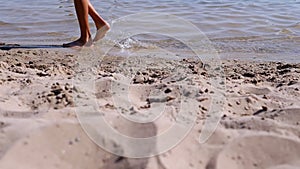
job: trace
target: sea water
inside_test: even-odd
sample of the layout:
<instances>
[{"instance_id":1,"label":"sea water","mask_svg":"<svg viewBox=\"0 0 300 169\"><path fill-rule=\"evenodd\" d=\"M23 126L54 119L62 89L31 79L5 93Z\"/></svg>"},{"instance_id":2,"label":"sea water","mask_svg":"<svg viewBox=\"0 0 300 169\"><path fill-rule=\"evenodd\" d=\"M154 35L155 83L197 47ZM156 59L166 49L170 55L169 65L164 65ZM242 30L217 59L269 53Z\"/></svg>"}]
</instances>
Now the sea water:
<instances>
[{"instance_id":1,"label":"sea water","mask_svg":"<svg viewBox=\"0 0 300 169\"><path fill-rule=\"evenodd\" d=\"M175 15L182 18L198 27L209 39L222 57L226 58L257 59L296 62L300 62L300 0L90 0L101 16L111 23L115 20L121 17L142 12L155 12ZM76 39L79 34L77 19L72 0L14 0L6 1L2 0L0 7L0 42L8 43L27 44L61 44ZM173 42L163 37L157 39L156 43L160 43ZM170 23L169 27L176 30L176 23ZM96 32L92 20L90 20L92 32ZM191 34L195 32L186 32L186 34Z\"/></svg>"}]
</instances>

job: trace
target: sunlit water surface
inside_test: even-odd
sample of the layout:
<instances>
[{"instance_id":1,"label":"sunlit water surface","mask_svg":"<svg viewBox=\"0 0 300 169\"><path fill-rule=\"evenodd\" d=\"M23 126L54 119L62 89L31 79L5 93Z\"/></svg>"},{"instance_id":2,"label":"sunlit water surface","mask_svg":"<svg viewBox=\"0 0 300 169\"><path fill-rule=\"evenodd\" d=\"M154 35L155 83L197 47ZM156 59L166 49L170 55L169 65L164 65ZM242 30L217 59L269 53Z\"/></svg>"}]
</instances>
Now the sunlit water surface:
<instances>
[{"instance_id":1,"label":"sunlit water surface","mask_svg":"<svg viewBox=\"0 0 300 169\"><path fill-rule=\"evenodd\" d=\"M141 12L161 12L178 16L194 24L208 37L222 57L229 58L255 59L270 60L280 60L292 62L300 62L300 0L286 0L282 1L278 0L157 0L153 1L131 0L102 0L104 1L91 0L98 12L107 20L111 23L116 19L131 14L135 14ZM79 33L77 22L72 0L12 0L1 2L0 11L0 42L8 43L29 44L61 44L76 39ZM171 46L176 42L162 37L156 37L155 43L161 45L167 43ZM170 28L175 30L179 26L174 23L168 23ZM96 31L91 20L92 32ZM185 32L193 36L194 32ZM174 50L176 49L176 45L174 45Z\"/></svg>"}]
</instances>

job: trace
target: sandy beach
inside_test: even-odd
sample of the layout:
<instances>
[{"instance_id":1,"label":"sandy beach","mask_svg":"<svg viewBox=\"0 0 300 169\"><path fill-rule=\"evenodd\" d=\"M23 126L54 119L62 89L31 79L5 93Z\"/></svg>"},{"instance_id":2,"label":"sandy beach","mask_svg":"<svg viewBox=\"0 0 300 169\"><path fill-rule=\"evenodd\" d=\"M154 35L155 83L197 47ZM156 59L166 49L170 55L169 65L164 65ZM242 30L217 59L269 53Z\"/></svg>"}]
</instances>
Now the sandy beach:
<instances>
[{"instance_id":1,"label":"sandy beach","mask_svg":"<svg viewBox=\"0 0 300 169\"><path fill-rule=\"evenodd\" d=\"M88 137L79 124L75 111L78 104L75 97L81 97L85 94L77 84L72 81L77 73L75 67L79 56L62 51L39 49L33 50L14 49L9 51L0 51L0 169L122 169L184 169L221 169L225 168L236 169L252 169L256 168L281 169L293 169L300 168L300 67L300 63L264 62L229 60L222 60L222 66L226 83L225 98L221 121L216 130L206 143L200 144L198 139L205 121L209 115L211 86L209 82L209 74L199 61L190 59L172 60L150 60L155 65L153 69L146 69L139 72L135 69L142 66L140 62L128 59L126 68L135 74L131 84L135 86L130 91L133 107L123 111L130 115L142 113L154 106L158 102L163 102L169 107L176 107L180 98L170 70L165 68L171 65L186 68L177 70L183 74L187 82L199 88L199 92L193 98L198 108L196 122L188 136L171 150L155 157L139 159L133 159L122 157L109 153L98 146ZM120 120L120 114L116 111L119 107L112 100L111 83L116 82L127 73L119 65L125 59L121 57L111 56L103 59L103 62L95 70L96 78L95 82L96 86L94 93L100 110L107 119L114 121ZM166 108L163 117L149 125L131 126L122 121L113 123L115 128L129 135L137 137L149 137L161 132L174 122L174 116L175 110ZM149 91L158 89L164 93L164 97L156 100L149 98Z\"/></svg>"}]
</instances>

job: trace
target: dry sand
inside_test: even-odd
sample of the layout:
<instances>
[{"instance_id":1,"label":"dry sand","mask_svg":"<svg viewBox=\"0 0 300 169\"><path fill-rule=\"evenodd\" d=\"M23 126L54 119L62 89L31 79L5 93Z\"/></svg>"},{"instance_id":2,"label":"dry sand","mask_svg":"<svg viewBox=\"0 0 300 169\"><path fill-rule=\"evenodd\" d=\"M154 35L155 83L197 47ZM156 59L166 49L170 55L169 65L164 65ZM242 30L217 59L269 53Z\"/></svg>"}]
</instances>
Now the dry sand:
<instances>
[{"instance_id":1,"label":"dry sand","mask_svg":"<svg viewBox=\"0 0 300 169\"><path fill-rule=\"evenodd\" d=\"M178 145L173 149L157 157L141 159L129 159L110 154L99 147L83 132L76 117L75 110L77 105L73 97L83 97L84 93L72 80L76 73L75 69L77 56L60 51L48 50L18 50L0 51L0 169L7 169L103 169L119 169L126 168L139 169L143 168L152 169L241 169L263 168L274 169L292 169L300 168L300 63L294 64L267 62L251 62L231 60L224 60L222 65L225 73L226 83L225 102L221 121L216 131L205 144L199 144L198 139L205 119L209 116L208 112L211 99L209 95L212 91L209 81L209 74L199 61L189 59L168 61L164 60L152 60L154 64L153 68L136 71L138 67L143 67L140 62L127 60L126 70L118 65L123 62L124 58L114 57L105 58L103 63L96 70L96 88L94 92L101 111L112 121L116 120L115 128L130 136L139 137L147 137L152 136L163 131L175 121L174 117L180 100L176 83L181 77L171 76L172 72L171 67L182 67L186 69L178 69L180 76L186 77L183 81L199 88L199 92L193 97L198 109L196 122L190 134ZM140 114L147 117L146 110L160 102L167 105L163 117L154 123L133 127L119 120L120 115L115 111L119 108L112 100L111 83L116 82L129 73L135 73L133 81L135 87L130 88L130 97L134 105L129 109L123 111L129 115ZM165 94L159 98L149 98L150 91L161 91Z\"/></svg>"}]
</instances>

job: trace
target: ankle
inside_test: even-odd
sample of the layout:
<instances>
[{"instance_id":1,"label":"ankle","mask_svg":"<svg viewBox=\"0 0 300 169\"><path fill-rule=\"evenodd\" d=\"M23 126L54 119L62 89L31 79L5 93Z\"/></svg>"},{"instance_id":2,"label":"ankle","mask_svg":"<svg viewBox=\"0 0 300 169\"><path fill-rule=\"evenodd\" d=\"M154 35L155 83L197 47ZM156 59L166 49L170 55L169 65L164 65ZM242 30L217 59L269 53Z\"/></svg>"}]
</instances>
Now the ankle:
<instances>
[{"instance_id":1,"label":"ankle","mask_svg":"<svg viewBox=\"0 0 300 169\"><path fill-rule=\"evenodd\" d=\"M106 22L100 22L95 24L97 29L98 30L105 26L107 26L109 29L110 25Z\"/></svg>"},{"instance_id":2,"label":"ankle","mask_svg":"<svg viewBox=\"0 0 300 169\"><path fill-rule=\"evenodd\" d=\"M88 36L81 36L79 39L81 42L86 43L90 40L92 36L91 35L90 33Z\"/></svg>"}]
</instances>

